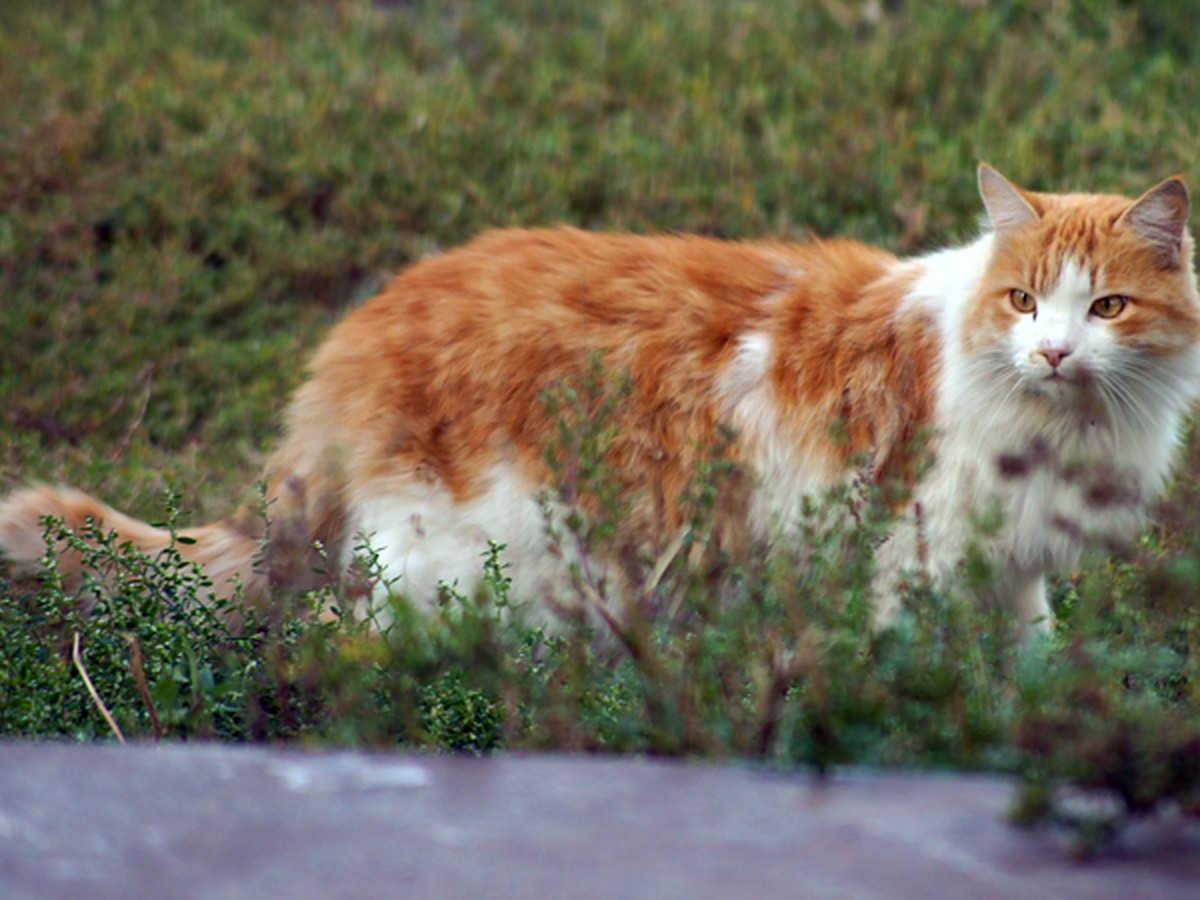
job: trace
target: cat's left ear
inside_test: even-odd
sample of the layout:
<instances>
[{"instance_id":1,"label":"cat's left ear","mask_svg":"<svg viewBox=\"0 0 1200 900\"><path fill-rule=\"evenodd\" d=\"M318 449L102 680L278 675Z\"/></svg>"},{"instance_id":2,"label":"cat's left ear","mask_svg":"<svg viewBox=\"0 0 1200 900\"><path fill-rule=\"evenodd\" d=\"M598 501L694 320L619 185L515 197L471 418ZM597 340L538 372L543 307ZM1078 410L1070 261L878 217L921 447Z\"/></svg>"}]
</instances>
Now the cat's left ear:
<instances>
[{"instance_id":1,"label":"cat's left ear","mask_svg":"<svg viewBox=\"0 0 1200 900\"><path fill-rule=\"evenodd\" d=\"M1139 198L1117 221L1116 225L1127 225L1146 241L1173 257L1180 249L1190 210L1189 194L1181 178L1173 177L1152 188Z\"/></svg>"}]
</instances>

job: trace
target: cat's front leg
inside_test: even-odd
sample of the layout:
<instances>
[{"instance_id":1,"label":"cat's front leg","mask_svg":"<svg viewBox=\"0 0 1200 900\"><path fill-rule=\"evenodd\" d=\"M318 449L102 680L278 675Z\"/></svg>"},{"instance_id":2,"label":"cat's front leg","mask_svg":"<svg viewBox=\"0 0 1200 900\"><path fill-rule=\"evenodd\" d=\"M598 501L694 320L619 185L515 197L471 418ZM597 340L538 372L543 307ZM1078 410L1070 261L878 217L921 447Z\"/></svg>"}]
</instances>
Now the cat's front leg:
<instances>
[{"instance_id":1,"label":"cat's front leg","mask_svg":"<svg viewBox=\"0 0 1200 900\"><path fill-rule=\"evenodd\" d=\"M1028 638L1036 635L1049 633L1053 625L1053 615L1047 598L1045 576L1040 572L1033 576L1026 578L1018 584L1010 602L1022 636Z\"/></svg>"}]
</instances>

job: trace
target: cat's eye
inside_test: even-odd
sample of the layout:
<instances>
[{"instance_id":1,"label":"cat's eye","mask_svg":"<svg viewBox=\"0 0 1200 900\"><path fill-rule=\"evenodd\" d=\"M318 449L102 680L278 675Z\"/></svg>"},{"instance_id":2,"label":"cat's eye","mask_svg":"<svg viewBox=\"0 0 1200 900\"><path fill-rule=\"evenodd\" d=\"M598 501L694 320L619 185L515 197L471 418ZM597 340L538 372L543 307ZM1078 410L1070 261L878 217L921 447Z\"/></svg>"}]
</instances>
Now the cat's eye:
<instances>
[{"instance_id":1,"label":"cat's eye","mask_svg":"<svg viewBox=\"0 0 1200 900\"><path fill-rule=\"evenodd\" d=\"M1095 300L1089 312L1098 317L1108 319L1114 318L1124 311L1128 303L1128 298L1120 295L1111 295Z\"/></svg>"},{"instance_id":2,"label":"cat's eye","mask_svg":"<svg viewBox=\"0 0 1200 900\"><path fill-rule=\"evenodd\" d=\"M1013 306L1016 310L1022 313L1032 313L1036 311L1037 302L1029 293L1019 289L1012 289L1010 292L1010 299Z\"/></svg>"}]
</instances>

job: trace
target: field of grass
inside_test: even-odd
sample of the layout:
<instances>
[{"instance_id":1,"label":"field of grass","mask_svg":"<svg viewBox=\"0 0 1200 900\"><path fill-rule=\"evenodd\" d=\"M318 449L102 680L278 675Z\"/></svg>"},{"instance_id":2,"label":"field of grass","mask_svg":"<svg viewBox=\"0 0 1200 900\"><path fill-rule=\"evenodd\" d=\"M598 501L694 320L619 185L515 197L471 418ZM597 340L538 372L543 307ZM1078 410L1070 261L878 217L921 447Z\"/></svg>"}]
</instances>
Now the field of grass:
<instances>
[{"instance_id":1,"label":"field of grass","mask_svg":"<svg viewBox=\"0 0 1200 900\"><path fill-rule=\"evenodd\" d=\"M967 238L979 212L973 169L982 158L1027 187L1137 193L1173 173L1200 188L1200 33L1182 7L1096 0L909 2L723 0L445 0L438 2L115 0L88 4L7 0L0 11L0 493L31 480L68 481L149 520L206 521L249 501L284 402L328 326L402 264L498 225L568 223L604 230L701 231L731 237L845 235L910 253ZM825 766L849 762L994 768L1024 774L1029 818L1071 815L1045 800L1060 778L1113 792L1132 813L1168 800L1200 813L1200 513L1200 455L1194 450L1154 529L1125 556L1061 575L1058 630L1047 646L1020 652L1004 627L954 597L932 597L904 628L874 636L862 626L860 567L829 565L726 574L718 594L676 573L663 583L693 615L637 624L598 647L579 622L550 637L500 610L509 599L497 564L489 601L450 598L442 614L423 621L402 615L385 642L354 624L278 616L239 636L181 601L198 589L186 567L101 546L95 563L124 586L86 619L49 573L41 585L0 581L0 734L102 736L111 733L71 658L73 633L102 702L125 734L485 749L500 747L641 751ZM811 528L830 560L855 557L854 537L829 532L815 516Z\"/></svg>"}]
</instances>

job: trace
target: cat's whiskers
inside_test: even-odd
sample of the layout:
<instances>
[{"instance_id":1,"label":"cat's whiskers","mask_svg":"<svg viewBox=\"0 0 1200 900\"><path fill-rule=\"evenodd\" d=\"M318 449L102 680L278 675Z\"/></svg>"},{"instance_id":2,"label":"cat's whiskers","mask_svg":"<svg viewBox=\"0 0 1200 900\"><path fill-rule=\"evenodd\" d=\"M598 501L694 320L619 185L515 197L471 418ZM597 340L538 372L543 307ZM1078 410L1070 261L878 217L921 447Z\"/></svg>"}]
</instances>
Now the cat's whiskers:
<instances>
[{"instance_id":1,"label":"cat's whiskers","mask_svg":"<svg viewBox=\"0 0 1200 900\"><path fill-rule=\"evenodd\" d=\"M998 347L970 359L963 373L967 394L989 399L989 412L981 427L982 432L989 432L1003 419L1010 415L1010 401L1022 388L1022 380L1009 363L1003 350Z\"/></svg>"},{"instance_id":2,"label":"cat's whiskers","mask_svg":"<svg viewBox=\"0 0 1200 900\"><path fill-rule=\"evenodd\" d=\"M1182 378L1164 379L1164 369L1156 361L1136 358L1127 358L1114 363L1105 371L1105 378L1101 381L1107 397L1120 396L1120 402L1115 404L1129 424L1145 433L1160 432L1170 427L1161 415L1157 416L1151 412L1169 413L1187 406L1189 389L1186 380Z\"/></svg>"},{"instance_id":3,"label":"cat's whiskers","mask_svg":"<svg viewBox=\"0 0 1200 900\"><path fill-rule=\"evenodd\" d=\"M1022 387L1021 379L1015 377L1010 377L1011 384L1005 394L994 403L991 411L981 430L986 433L992 431L994 427L1004 419L1011 415L1011 402L1015 395L1018 395Z\"/></svg>"},{"instance_id":4,"label":"cat's whiskers","mask_svg":"<svg viewBox=\"0 0 1200 900\"><path fill-rule=\"evenodd\" d=\"M1153 427L1155 423L1146 411L1147 407L1156 408L1160 407L1175 408L1183 402L1178 389L1163 381L1161 368L1145 361L1133 358L1116 361L1106 373L1106 381L1114 386L1119 385L1129 400L1129 404L1143 420L1147 427Z\"/></svg>"},{"instance_id":5,"label":"cat's whiskers","mask_svg":"<svg viewBox=\"0 0 1200 900\"><path fill-rule=\"evenodd\" d=\"M1119 442L1122 436L1121 426L1125 423L1137 424L1129 420L1143 418L1145 414L1140 411L1136 402L1120 384L1102 379L1097 379L1094 383L1105 405L1109 427L1115 441Z\"/></svg>"}]
</instances>

